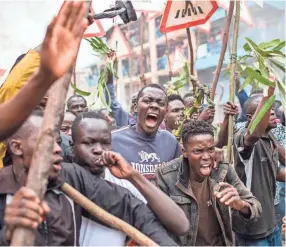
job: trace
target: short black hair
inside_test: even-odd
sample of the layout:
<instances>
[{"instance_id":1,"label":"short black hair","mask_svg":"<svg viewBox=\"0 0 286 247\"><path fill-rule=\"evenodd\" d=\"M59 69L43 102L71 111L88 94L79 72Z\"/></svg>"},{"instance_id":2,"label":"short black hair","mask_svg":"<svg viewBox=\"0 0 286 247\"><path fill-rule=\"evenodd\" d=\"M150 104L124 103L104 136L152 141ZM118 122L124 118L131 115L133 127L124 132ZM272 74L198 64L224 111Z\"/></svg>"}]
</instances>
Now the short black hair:
<instances>
[{"instance_id":1,"label":"short black hair","mask_svg":"<svg viewBox=\"0 0 286 247\"><path fill-rule=\"evenodd\" d=\"M87 101L86 100L83 96L77 94L73 94L75 95L70 96L67 101L67 107L69 111L72 99L77 98L82 98L84 100L85 104L86 105L87 105Z\"/></svg>"},{"instance_id":2,"label":"short black hair","mask_svg":"<svg viewBox=\"0 0 286 247\"><path fill-rule=\"evenodd\" d=\"M72 127L72 139L74 143L76 140L76 131L78 127L82 121L82 120L87 119L98 119L103 120L109 125L106 120L105 116L99 111L90 111L88 112L84 112L78 115L74 121Z\"/></svg>"},{"instance_id":3,"label":"short black hair","mask_svg":"<svg viewBox=\"0 0 286 247\"><path fill-rule=\"evenodd\" d=\"M147 85L140 89L140 91L138 93L136 102L138 103L139 99L142 97L143 91L147 88L156 88L162 90L166 96L167 98L167 94L163 87L162 87L158 84L153 83L148 85Z\"/></svg>"},{"instance_id":4,"label":"short black hair","mask_svg":"<svg viewBox=\"0 0 286 247\"><path fill-rule=\"evenodd\" d=\"M34 127L30 120L31 117L38 117L43 118L44 114L44 112L40 110L34 110L27 119L21 126L12 136L7 139L7 143L11 142L10 141L10 140L20 138L27 138L31 135L34 130Z\"/></svg>"},{"instance_id":5,"label":"short black hair","mask_svg":"<svg viewBox=\"0 0 286 247\"><path fill-rule=\"evenodd\" d=\"M170 94L167 99L168 100L168 104L173 101L178 100L182 102L184 105L184 102L181 96L177 94Z\"/></svg>"},{"instance_id":6,"label":"short black hair","mask_svg":"<svg viewBox=\"0 0 286 247\"><path fill-rule=\"evenodd\" d=\"M183 100L184 99L188 97L193 97L195 95L192 93L187 93L183 96Z\"/></svg>"},{"instance_id":7,"label":"short black hair","mask_svg":"<svg viewBox=\"0 0 286 247\"><path fill-rule=\"evenodd\" d=\"M212 136L214 136L214 130L213 126L205 121L201 120L191 120L187 119L189 120L184 121L182 128L182 140L183 144L187 143L189 137L190 137L202 134L208 134Z\"/></svg>"},{"instance_id":8,"label":"short black hair","mask_svg":"<svg viewBox=\"0 0 286 247\"><path fill-rule=\"evenodd\" d=\"M252 91L249 96L252 96L258 94L263 94L263 89L257 89L253 91Z\"/></svg>"},{"instance_id":9,"label":"short black hair","mask_svg":"<svg viewBox=\"0 0 286 247\"><path fill-rule=\"evenodd\" d=\"M251 96L247 99L244 105L244 110L245 114L254 114L255 111L258 105L258 103L256 106L252 106L253 102L260 98L262 99L263 97L264 96L260 94L256 94L258 95Z\"/></svg>"}]
</instances>

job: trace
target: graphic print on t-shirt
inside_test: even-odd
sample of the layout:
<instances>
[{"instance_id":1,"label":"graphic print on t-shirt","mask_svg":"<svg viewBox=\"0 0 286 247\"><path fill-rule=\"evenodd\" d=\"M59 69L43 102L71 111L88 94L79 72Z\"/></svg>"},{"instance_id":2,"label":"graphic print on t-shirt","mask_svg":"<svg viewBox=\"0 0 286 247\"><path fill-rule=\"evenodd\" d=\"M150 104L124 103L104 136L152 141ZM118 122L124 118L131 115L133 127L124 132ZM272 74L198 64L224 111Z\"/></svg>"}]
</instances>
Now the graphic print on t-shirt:
<instances>
[{"instance_id":1,"label":"graphic print on t-shirt","mask_svg":"<svg viewBox=\"0 0 286 247\"><path fill-rule=\"evenodd\" d=\"M131 162L131 164L133 167L135 169L148 179L152 179L154 178L154 174L159 166L165 163L160 164L160 157L158 154L154 153L148 153L142 150L143 151L138 152L138 157L139 155L140 160L137 164L137 162ZM153 164L155 163L153 162L159 162L157 163Z\"/></svg>"},{"instance_id":2,"label":"graphic print on t-shirt","mask_svg":"<svg viewBox=\"0 0 286 247\"><path fill-rule=\"evenodd\" d=\"M112 150L119 153L138 171L149 180L154 180L154 175L158 167L180 156L181 154L181 148L175 137L170 133L168 131L160 130L155 135L151 136L145 136L140 134L136 131L135 126L128 126L121 129L112 132Z\"/></svg>"}]
</instances>

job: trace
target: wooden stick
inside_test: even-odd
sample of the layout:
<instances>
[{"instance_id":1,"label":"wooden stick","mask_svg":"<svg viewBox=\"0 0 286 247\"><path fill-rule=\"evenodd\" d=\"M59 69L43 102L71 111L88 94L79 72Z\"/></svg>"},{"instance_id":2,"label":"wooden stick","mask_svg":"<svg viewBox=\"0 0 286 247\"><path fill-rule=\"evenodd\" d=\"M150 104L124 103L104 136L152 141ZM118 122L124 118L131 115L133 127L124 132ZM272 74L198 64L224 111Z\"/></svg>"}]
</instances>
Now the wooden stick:
<instances>
[{"instance_id":1,"label":"wooden stick","mask_svg":"<svg viewBox=\"0 0 286 247\"><path fill-rule=\"evenodd\" d=\"M142 77L144 73L144 46L143 48L144 42L144 23L145 25L144 21L145 17L144 19L144 12L142 12L140 26L140 44L141 48L140 61L140 77Z\"/></svg>"},{"instance_id":2,"label":"wooden stick","mask_svg":"<svg viewBox=\"0 0 286 247\"><path fill-rule=\"evenodd\" d=\"M190 74L193 75L194 75L194 55L192 43L190 28L185 29L187 30L187 35L189 47L190 57Z\"/></svg>"},{"instance_id":3,"label":"wooden stick","mask_svg":"<svg viewBox=\"0 0 286 247\"><path fill-rule=\"evenodd\" d=\"M35 191L36 194L42 201L46 191L49 174L53 166L53 147L55 138L58 133L64 112L65 101L73 71L73 67L71 67L69 72L55 83L51 88L51 93L48 99L47 106L45 110L41 133L37 143L37 146L33 154L31 165L27 179L27 187ZM32 246L34 243L36 231L31 229L18 227L14 231L11 240L11 246ZM91 1L87 1L87 5L91 6Z\"/></svg>"},{"instance_id":4,"label":"wooden stick","mask_svg":"<svg viewBox=\"0 0 286 247\"><path fill-rule=\"evenodd\" d=\"M239 30L240 12L240 0L236 0L236 9L234 25L234 33L232 46L231 63L230 85L230 91L229 100L234 103L235 97L235 76L237 57L237 43ZM231 162L232 158L231 159L232 155L233 135L233 131L234 119L232 115L229 116L228 135L227 156L228 161Z\"/></svg>"},{"instance_id":5,"label":"wooden stick","mask_svg":"<svg viewBox=\"0 0 286 247\"><path fill-rule=\"evenodd\" d=\"M169 44L168 40L167 33L164 34L165 38L166 48L166 53L168 61L169 75L169 79L171 82L172 76L172 71L170 57L169 48Z\"/></svg>"},{"instance_id":6,"label":"wooden stick","mask_svg":"<svg viewBox=\"0 0 286 247\"><path fill-rule=\"evenodd\" d=\"M214 100L216 89L220 74L223 64L223 62L225 55L228 43L229 38L229 34L230 26L233 14L234 8L234 1L230 1L230 3L227 17L224 24L224 30L222 48L219 60L218 65L215 72L214 77L212 84L211 93L210 97L212 101Z\"/></svg>"},{"instance_id":7,"label":"wooden stick","mask_svg":"<svg viewBox=\"0 0 286 247\"><path fill-rule=\"evenodd\" d=\"M64 101L65 101L72 74L72 70L62 78L55 83L51 88L51 92L52 92L49 96L46 109L44 114L44 118L40 136L38 140L37 146L33 155L31 165L28 176L26 186L29 188L34 190L41 200L43 199L46 190L48 179L49 173L52 168L53 160L53 147L55 136L58 132L60 123L64 112ZM31 230L27 228L16 228L13 233L11 244L13 246L29 246L33 245L35 237L35 231Z\"/></svg>"},{"instance_id":8,"label":"wooden stick","mask_svg":"<svg viewBox=\"0 0 286 247\"><path fill-rule=\"evenodd\" d=\"M125 233L127 235L131 238L135 240L135 242L139 244L141 246L158 246L156 243L135 228L124 221L118 218L107 212L98 206L80 193L67 183L64 183L61 188L62 191L72 199L72 200L85 209L91 214L97 218L102 222L113 228Z\"/></svg>"}]
</instances>

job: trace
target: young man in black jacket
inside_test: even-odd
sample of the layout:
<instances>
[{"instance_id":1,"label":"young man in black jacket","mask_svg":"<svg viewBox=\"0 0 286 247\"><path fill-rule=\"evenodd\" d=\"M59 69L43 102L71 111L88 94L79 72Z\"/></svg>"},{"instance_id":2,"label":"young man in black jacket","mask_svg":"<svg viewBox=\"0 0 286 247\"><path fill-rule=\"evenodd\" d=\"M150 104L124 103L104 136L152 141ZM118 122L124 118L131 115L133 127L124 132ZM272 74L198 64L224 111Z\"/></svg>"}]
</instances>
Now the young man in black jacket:
<instances>
[{"instance_id":1,"label":"young man in black jacket","mask_svg":"<svg viewBox=\"0 0 286 247\"><path fill-rule=\"evenodd\" d=\"M25 185L34 149L35 149L40 128L42 122L42 118L38 113L31 116L15 134L8 140L12 157L13 165L0 170L0 245L8 245L14 228L19 226L33 229L37 229L35 245L79 245L79 232L82 216L97 221L90 214L76 204L69 198L60 191L61 184L65 181L69 183L76 189L105 210L127 222L148 236L160 245L175 245L174 241L169 237L167 232L153 213L144 203L137 199L127 190L114 184L110 183L99 177L96 177L86 170L74 164L62 164L61 151L60 147L55 139L53 154L54 154L54 168L49 177L48 189L45 195L45 202L40 202L33 191L23 186ZM61 176L57 175L60 171Z\"/></svg>"}]
</instances>

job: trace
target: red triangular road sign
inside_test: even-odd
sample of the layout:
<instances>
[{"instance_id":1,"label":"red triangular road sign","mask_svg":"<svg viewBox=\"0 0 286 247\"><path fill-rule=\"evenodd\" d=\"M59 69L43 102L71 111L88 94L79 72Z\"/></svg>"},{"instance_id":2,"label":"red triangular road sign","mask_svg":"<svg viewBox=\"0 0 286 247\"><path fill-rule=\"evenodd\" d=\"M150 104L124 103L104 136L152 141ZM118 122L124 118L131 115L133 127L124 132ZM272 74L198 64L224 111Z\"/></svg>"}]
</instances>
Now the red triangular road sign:
<instances>
[{"instance_id":1,"label":"red triangular road sign","mask_svg":"<svg viewBox=\"0 0 286 247\"><path fill-rule=\"evenodd\" d=\"M100 21L98 20L94 20L94 22L88 27L83 36L84 38L95 37L101 37L105 35L105 32L102 26ZM95 12L91 6L91 11L92 15L95 15Z\"/></svg>"},{"instance_id":2,"label":"red triangular road sign","mask_svg":"<svg viewBox=\"0 0 286 247\"><path fill-rule=\"evenodd\" d=\"M110 48L114 50L116 52L117 56L117 58L124 58L130 55L131 55L132 52L130 47L127 41L122 32L118 26L115 26L111 35L111 37L108 43Z\"/></svg>"},{"instance_id":3,"label":"red triangular road sign","mask_svg":"<svg viewBox=\"0 0 286 247\"><path fill-rule=\"evenodd\" d=\"M164 33L169 32L180 29L198 25L205 24L216 10L218 7L216 1L209 0L199 1L189 0L183 1L169 0L167 3L162 19L160 27L160 31Z\"/></svg>"}]
</instances>

